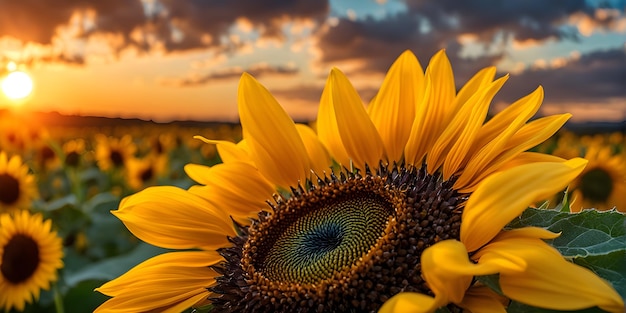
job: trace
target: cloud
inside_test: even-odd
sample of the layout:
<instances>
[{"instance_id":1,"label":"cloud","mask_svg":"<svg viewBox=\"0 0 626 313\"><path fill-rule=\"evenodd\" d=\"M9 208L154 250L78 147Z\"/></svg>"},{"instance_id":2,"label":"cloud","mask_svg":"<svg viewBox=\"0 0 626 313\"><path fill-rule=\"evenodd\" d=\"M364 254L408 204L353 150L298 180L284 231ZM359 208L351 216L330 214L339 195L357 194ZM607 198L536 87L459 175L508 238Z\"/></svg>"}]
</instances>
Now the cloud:
<instances>
[{"instance_id":1,"label":"cloud","mask_svg":"<svg viewBox=\"0 0 626 313\"><path fill-rule=\"evenodd\" d=\"M611 102L619 98L623 100L626 96L625 84L626 80L626 49L624 47L608 50L596 51L571 58L567 60L559 59L558 66L531 67L520 73L512 75L510 79L499 94L503 95L503 100L510 102L534 90L539 85L543 85L545 92L545 102L563 104L574 103ZM623 108L626 109L626 102Z\"/></svg>"},{"instance_id":2,"label":"cloud","mask_svg":"<svg viewBox=\"0 0 626 313\"><path fill-rule=\"evenodd\" d=\"M215 50L221 52L233 52L243 45L230 42L229 37L234 25L243 18L263 38L285 39L282 26L288 21L310 20L317 21L325 18L329 10L329 2L322 0L275 0L267 1L245 0L221 1L217 4L213 1L175 0L134 1L122 0L93 1L83 0L61 0L57 1L37 0L25 0L21 1L3 1L0 5L0 37L10 37L20 40L23 44L32 43L50 46L63 47L63 45L55 45L55 41L77 41L84 40L95 34L110 34L121 35L124 43L115 47L117 51L130 47L143 51L158 50L168 52L202 48Z\"/></svg>"},{"instance_id":3,"label":"cloud","mask_svg":"<svg viewBox=\"0 0 626 313\"><path fill-rule=\"evenodd\" d=\"M172 78L162 79L159 81L162 85L184 87L204 85L205 84L218 81L233 80L239 79L242 73L246 72L257 78L264 76L289 76L298 74L298 69L292 66L273 66L266 63L259 63L244 69L240 67L232 67L224 69L220 71L216 71L206 74L193 74L183 78Z\"/></svg>"}]
</instances>

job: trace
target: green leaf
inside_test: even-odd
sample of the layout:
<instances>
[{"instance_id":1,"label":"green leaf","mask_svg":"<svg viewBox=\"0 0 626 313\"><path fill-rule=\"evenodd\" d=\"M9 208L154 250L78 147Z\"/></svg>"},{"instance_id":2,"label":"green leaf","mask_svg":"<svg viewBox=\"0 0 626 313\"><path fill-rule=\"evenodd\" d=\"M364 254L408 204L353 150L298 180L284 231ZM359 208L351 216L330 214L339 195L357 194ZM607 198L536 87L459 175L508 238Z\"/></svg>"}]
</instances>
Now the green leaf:
<instances>
[{"instance_id":1,"label":"green leaf","mask_svg":"<svg viewBox=\"0 0 626 313\"><path fill-rule=\"evenodd\" d=\"M590 256L583 258L575 258L574 263L587 268L591 270L599 276L612 283L613 286L622 298L626 299L626 250L618 250L605 255L599 256Z\"/></svg>"},{"instance_id":2,"label":"green leaf","mask_svg":"<svg viewBox=\"0 0 626 313\"><path fill-rule=\"evenodd\" d=\"M492 274L494 275L477 276L476 279L483 284L491 289L495 292L501 295L503 295L499 282L499 274Z\"/></svg>"},{"instance_id":3,"label":"green leaf","mask_svg":"<svg viewBox=\"0 0 626 313\"><path fill-rule=\"evenodd\" d=\"M167 251L167 250L146 244L141 244L128 254L110 258L96 263L91 264L79 270L71 272L68 268L64 276L65 283L71 288L84 281L91 280L103 280L107 281L115 278L119 276L136 265L149 258Z\"/></svg>"},{"instance_id":4,"label":"green leaf","mask_svg":"<svg viewBox=\"0 0 626 313\"><path fill-rule=\"evenodd\" d=\"M565 257L574 258L605 255L612 252L626 250L626 215L614 210L607 211L585 210L579 213L570 213L553 210L543 210L528 208L520 217L509 224L507 228L519 228L529 226L542 227L554 232L561 232L560 237L548 242L553 246Z\"/></svg>"}]
</instances>

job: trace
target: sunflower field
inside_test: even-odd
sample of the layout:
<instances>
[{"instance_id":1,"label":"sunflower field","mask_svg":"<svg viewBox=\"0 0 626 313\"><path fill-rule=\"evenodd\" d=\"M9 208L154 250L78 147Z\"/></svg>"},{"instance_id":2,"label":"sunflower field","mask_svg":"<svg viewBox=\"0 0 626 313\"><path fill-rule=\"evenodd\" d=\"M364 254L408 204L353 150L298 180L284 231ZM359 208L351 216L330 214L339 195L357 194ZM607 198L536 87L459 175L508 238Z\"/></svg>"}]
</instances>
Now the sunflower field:
<instances>
[{"instance_id":1,"label":"sunflower field","mask_svg":"<svg viewBox=\"0 0 626 313\"><path fill-rule=\"evenodd\" d=\"M117 209L121 199L148 186L159 185L174 185L185 189L192 185L192 180L185 175L184 165L190 163L211 165L220 161L214 145L208 145L193 137L197 135L237 142L241 136L240 126L232 124L210 125L205 127L181 126L138 121L131 125L119 126L114 119L100 127L76 126L47 126L27 118L21 119L7 112L0 117L0 211L5 215L14 210L22 210L40 217L39 223L42 227L34 232L55 232L62 247L62 264L59 268L57 281L51 285L31 285L29 289L43 288L40 296L33 301L24 289L13 295L16 299L21 297L29 302L24 307L24 301L4 299L4 310L32 312L58 312L60 306L66 312L91 312L108 297L93 291L104 282L113 279L141 261L164 250L138 241L110 211ZM5 285L1 284L0 294L9 295ZM0 242L6 243L10 238L1 237ZM50 226L43 227L42 216ZM7 262L3 258L3 274Z\"/></svg>"},{"instance_id":2,"label":"sunflower field","mask_svg":"<svg viewBox=\"0 0 626 313\"><path fill-rule=\"evenodd\" d=\"M495 68L482 69L456 94L451 70L444 50L434 56L424 74L414 55L407 51L392 66L379 92L366 109L348 79L337 69L332 69L321 99L316 123L295 123L265 88L248 73L241 77L239 99L240 124L216 123L156 123L137 120L77 118L60 120L0 112L0 309L12 312L337 312L479 312L489 307L489 312L623 312L626 291L626 137L622 131L580 135L561 127L572 116L568 113L532 119L544 99L541 87L492 117L486 118L490 101L507 78L494 79Z\"/></svg>"}]
</instances>

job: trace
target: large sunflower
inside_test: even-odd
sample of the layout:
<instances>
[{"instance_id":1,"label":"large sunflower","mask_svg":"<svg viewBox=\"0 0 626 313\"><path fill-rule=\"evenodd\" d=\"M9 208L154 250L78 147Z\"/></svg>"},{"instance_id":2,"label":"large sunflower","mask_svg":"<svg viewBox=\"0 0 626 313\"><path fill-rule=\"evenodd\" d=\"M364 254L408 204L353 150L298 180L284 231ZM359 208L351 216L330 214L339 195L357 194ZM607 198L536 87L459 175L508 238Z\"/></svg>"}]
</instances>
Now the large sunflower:
<instances>
[{"instance_id":1,"label":"large sunflower","mask_svg":"<svg viewBox=\"0 0 626 313\"><path fill-rule=\"evenodd\" d=\"M216 312L371 312L430 312L447 305L473 309L487 305L504 310L503 298L474 282L474 276L500 273L501 288L506 297L537 306L560 309L576 309L597 306L613 312L623 310L623 301L610 285L587 270L570 263L540 239L557 236L541 229L529 228L504 232L503 227L533 202L549 197L566 186L586 165L583 159L564 160L556 157L524 151L546 140L568 119L569 113L526 122L541 106L542 88L519 100L483 125L490 101L507 77L494 80L495 68L480 70L457 94L451 67L443 50L434 56L425 72L413 54L407 51L392 65L378 94L366 110L351 83L337 68L331 71L321 98L315 131L305 125L296 125L266 89L247 73L240 80L238 99L243 138L239 143L205 140L216 145L223 163L212 167L188 165L185 171L201 185L186 190L165 186L148 188L123 200L114 214L140 239L164 248L187 250L162 254L146 261L96 290L112 297L96 311L157 311L174 312L210 304Z\"/></svg>"},{"instance_id":2,"label":"large sunflower","mask_svg":"<svg viewBox=\"0 0 626 313\"><path fill-rule=\"evenodd\" d=\"M9 159L6 153L2 151L0 154L0 213L21 209L28 208L32 200L38 196L37 188L34 175L30 174L28 165L24 164L20 156L14 155Z\"/></svg>"},{"instance_id":3,"label":"large sunflower","mask_svg":"<svg viewBox=\"0 0 626 313\"><path fill-rule=\"evenodd\" d=\"M0 306L6 311L14 308L22 312L26 303L38 299L41 289L50 289L50 283L57 279L57 270L63 266L62 258L63 256L61 240L51 228L51 220L44 221L40 214L32 215L25 209L11 214L0 214Z\"/></svg>"}]
</instances>

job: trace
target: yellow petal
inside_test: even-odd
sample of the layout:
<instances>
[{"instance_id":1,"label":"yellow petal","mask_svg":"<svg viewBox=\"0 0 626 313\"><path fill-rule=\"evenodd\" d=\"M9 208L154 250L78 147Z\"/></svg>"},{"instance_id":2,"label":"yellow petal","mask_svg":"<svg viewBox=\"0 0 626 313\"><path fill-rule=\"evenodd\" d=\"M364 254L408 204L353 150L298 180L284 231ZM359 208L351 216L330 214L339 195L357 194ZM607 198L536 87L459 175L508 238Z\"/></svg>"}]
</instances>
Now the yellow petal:
<instances>
[{"instance_id":1,"label":"yellow petal","mask_svg":"<svg viewBox=\"0 0 626 313\"><path fill-rule=\"evenodd\" d=\"M587 269L566 261L555 249L539 239L533 238L526 238L509 234L507 238L497 238L484 249L487 251L479 251L481 262L483 258L523 258L528 266L522 271L501 271L499 280L502 291L507 297L523 303L542 308L560 310L578 310L597 306L605 311L614 312L624 312L624 303L619 294L613 289L611 285Z\"/></svg>"},{"instance_id":2,"label":"yellow petal","mask_svg":"<svg viewBox=\"0 0 626 313\"><path fill-rule=\"evenodd\" d=\"M475 154L481 149L491 142L496 141L490 145L508 141L512 135L520 129L538 110L543 100L544 96L543 88L540 86L530 94L518 100L497 114L482 126L472 149L471 155ZM502 147L494 147L493 150L499 149Z\"/></svg>"},{"instance_id":3,"label":"yellow petal","mask_svg":"<svg viewBox=\"0 0 626 313\"><path fill-rule=\"evenodd\" d=\"M498 268L492 264L475 264L469 260L467 251L463 243L455 240L444 240L424 250L421 257L422 267L422 275L437 298L441 298L446 303L450 302L459 303L461 302L468 287L469 287L473 277L477 275L485 275L497 273Z\"/></svg>"},{"instance_id":4,"label":"yellow petal","mask_svg":"<svg viewBox=\"0 0 626 313\"><path fill-rule=\"evenodd\" d=\"M449 61L443 49L432 57L426 70L425 79L425 94L421 103L417 103L415 118L407 144L405 148L405 160L410 164L420 167L424 157L430 150L434 143L451 119L454 112L453 102L456 94L453 72Z\"/></svg>"},{"instance_id":5,"label":"yellow petal","mask_svg":"<svg viewBox=\"0 0 626 313\"><path fill-rule=\"evenodd\" d=\"M275 191L270 182L265 179L258 170L250 164L243 162L231 162L216 165L208 169L203 175L203 184L207 186L195 186L189 189L190 193L195 194L206 199L213 204L214 207L219 208L227 215L233 215L239 218L244 219L255 217L259 211L269 208L266 201L271 198ZM187 165L184 169L188 169Z\"/></svg>"},{"instance_id":6,"label":"yellow petal","mask_svg":"<svg viewBox=\"0 0 626 313\"><path fill-rule=\"evenodd\" d=\"M404 292L397 294L385 302L378 312L381 313L429 313L434 312L437 308L447 304L445 303L439 303L432 297L420 293L410 292Z\"/></svg>"},{"instance_id":7,"label":"yellow petal","mask_svg":"<svg viewBox=\"0 0 626 313\"><path fill-rule=\"evenodd\" d=\"M489 67L480 71L469 80L463 87L455 99L453 106L459 108L464 105L467 110L473 108L478 99L478 97L486 91L483 87L491 83L496 72L495 67ZM431 173L441 166L444 160L441 156L446 154L450 147L452 141L457 134L467 122L467 113L463 114L459 113L454 116L452 123L446 127L445 132L440 135L432 149L428 153L428 159L427 163ZM472 97L474 98L471 105L466 104ZM479 122L482 124L482 120Z\"/></svg>"},{"instance_id":8,"label":"yellow petal","mask_svg":"<svg viewBox=\"0 0 626 313\"><path fill-rule=\"evenodd\" d=\"M579 157L562 163L545 162L522 165L502 172L496 173L485 179L471 195L463 211L460 238L470 252L475 251L490 240L508 223L515 217L521 214L528 206L536 201L545 199L560 191L584 169L587 161Z\"/></svg>"},{"instance_id":9,"label":"yellow petal","mask_svg":"<svg viewBox=\"0 0 626 313\"><path fill-rule=\"evenodd\" d=\"M508 78L508 76L504 76L476 93L463 105L447 127L437 140L435 144L429 153L427 159L428 168L430 173L434 173L442 163L444 163L443 174L445 179L447 179L458 171L474 140L485 118L492 99Z\"/></svg>"},{"instance_id":10,"label":"yellow petal","mask_svg":"<svg viewBox=\"0 0 626 313\"><path fill-rule=\"evenodd\" d=\"M508 303L508 299L497 294L487 286L472 286L466 293L461 303L457 304L462 308L470 312L499 313L506 313L505 305Z\"/></svg>"},{"instance_id":11,"label":"yellow petal","mask_svg":"<svg viewBox=\"0 0 626 313\"><path fill-rule=\"evenodd\" d=\"M400 161L414 121L416 104L421 103L424 93L424 72L419 62L413 53L407 50L393 63L386 76L378 93L369 105L367 110L372 121L379 133L384 144L390 162Z\"/></svg>"},{"instance_id":12,"label":"yellow petal","mask_svg":"<svg viewBox=\"0 0 626 313\"><path fill-rule=\"evenodd\" d=\"M477 184L485 178L501 168L505 164L524 151L536 146L550 137L571 117L571 114L563 114L538 119L525 125L507 141L497 145L500 148L498 154L494 153L496 146L487 146L476 156L470 160L465 170L455 183L454 188L462 192L470 192L474 190ZM488 152L483 154L483 150ZM491 153L488 151L494 149ZM492 158L493 155L498 157Z\"/></svg>"},{"instance_id":13,"label":"yellow petal","mask_svg":"<svg viewBox=\"0 0 626 313\"><path fill-rule=\"evenodd\" d=\"M134 235L146 242L163 248L182 249L202 248L200 249L210 250L229 245L226 236L234 236L235 232L229 217L204 199L180 188L168 186L160 186L147 188L122 200L118 210L111 212L119 218Z\"/></svg>"},{"instance_id":14,"label":"yellow petal","mask_svg":"<svg viewBox=\"0 0 626 313\"><path fill-rule=\"evenodd\" d=\"M307 153L304 145L296 129L293 121L269 92L269 91L248 74L244 73L241 78L238 93L238 105L243 134L249 148L251 156L261 173L276 185L286 188L306 179L310 172Z\"/></svg>"},{"instance_id":15,"label":"yellow petal","mask_svg":"<svg viewBox=\"0 0 626 313\"><path fill-rule=\"evenodd\" d=\"M323 177L325 173L329 173L332 162L330 155L313 130L309 126L301 124L296 124L296 128L305 146L310 159L311 169L319 176Z\"/></svg>"},{"instance_id":16,"label":"yellow petal","mask_svg":"<svg viewBox=\"0 0 626 313\"><path fill-rule=\"evenodd\" d=\"M201 140L206 143L211 144L215 144L218 152L223 163L227 163L233 161L248 162L252 163L253 162L248 152L244 149L243 140L238 144L233 143L228 141L220 140L212 140L205 138L201 136L194 136L193 138Z\"/></svg>"},{"instance_id":17,"label":"yellow petal","mask_svg":"<svg viewBox=\"0 0 626 313\"><path fill-rule=\"evenodd\" d=\"M330 73L322 96L318 118L318 132L320 140L326 146L333 156L339 156L338 160L344 166L349 166L351 161L357 168L364 169L365 163L375 168L384 157L384 147L381 139L373 123L369 118L358 94L350 82L340 70L333 68ZM320 114L330 114L321 118ZM331 110L326 106L332 106Z\"/></svg>"},{"instance_id":18,"label":"yellow petal","mask_svg":"<svg viewBox=\"0 0 626 313\"><path fill-rule=\"evenodd\" d=\"M105 284L95 290L113 297L97 308L95 312L133 312L162 311L182 311L206 299L210 293L206 288L214 284L214 278L219 275L209 267L224 259L215 252L201 251L203 252L175 252L162 254L147 260L136 266L121 276Z\"/></svg>"}]
</instances>

